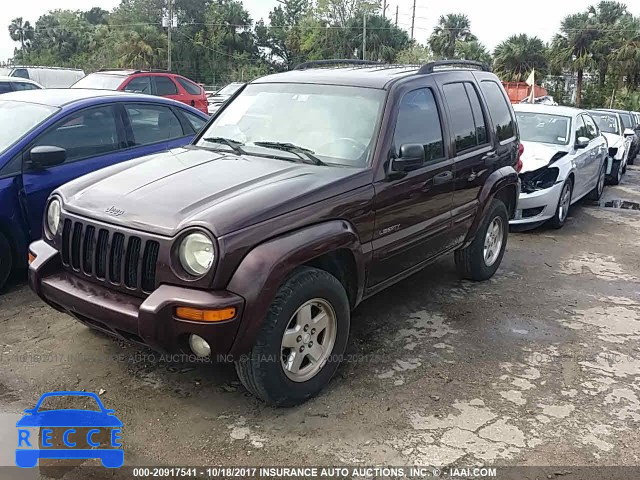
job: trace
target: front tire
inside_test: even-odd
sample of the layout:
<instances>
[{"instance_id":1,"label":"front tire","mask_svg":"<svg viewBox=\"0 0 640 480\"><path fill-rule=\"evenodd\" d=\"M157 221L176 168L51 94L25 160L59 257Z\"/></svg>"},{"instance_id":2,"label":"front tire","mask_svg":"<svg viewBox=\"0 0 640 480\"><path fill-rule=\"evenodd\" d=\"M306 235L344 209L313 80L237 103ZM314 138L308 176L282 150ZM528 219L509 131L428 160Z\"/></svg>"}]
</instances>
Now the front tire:
<instances>
[{"instance_id":1,"label":"front tire","mask_svg":"<svg viewBox=\"0 0 640 480\"><path fill-rule=\"evenodd\" d=\"M598 201L601 197L603 192L606 178L606 170L605 163L603 163L600 168L598 177L596 185L592 191L588 195L588 199L595 201ZM620 181L622 173L621 167L620 167L617 174L616 178Z\"/></svg>"},{"instance_id":2,"label":"front tire","mask_svg":"<svg viewBox=\"0 0 640 480\"><path fill-rule=\"evenodd\" d=\"M554 217L548 221L553 229L559 229L563 227L568 217L568 213L571 205L573 182L571 178L568 178L565 182L562 189Z\"/></svg>"},{"instance_id":3,"label":"front tire","mask_svg":"<svg viewBox=\"0 0 640 480\"><path fill-rule=\"evenodd\" d=\"M6 237L0 232L0 291L4 287L13 267L14 261L11 245L9 243Z\"/></svg>"},{"instance_id":4,"label":"front tire","mask_svg":"<svg viewBox=\"0 0 640 480\"><path fill-rule=\"evenodd\" d=\"M347 344L350 322L350 305L345 289L337 279L326 271L307 267L302 267L295 271L280 287L270 307L252 350L248 355L243 355L235 364L239 379L251 393L267 403L276 406L293 406L304 402L318 393L327 385L339 366Z\"/></svg>"},{"instance_id":5,"label":"front tire","mask_svg":"<svg viewBox=\"0 0 640 480\"><path fill-rule=\"evenodd\" d=\"M614 160L614 165L612 168L612 173L610 179L610 184L614 185L618 185L620 182L622 178L622 174L624 173L625 169L622 164L622 161L618 162Z\"/></svg>"},{"instance_id":6,"label":"front tire","mask_svg":"<svg viewBox=\"0 0 640 480\"><path fill-rule=\"evenodd\" d=\"M505 204L497 199L493 199L476 235L471 244L465 248L457 250L454 255L456 265L459 275L463 278L476 281L482 281L487 280L495 274L502 260L506 248L508 233L508 213Z\"/></svg>"}]
</instances>

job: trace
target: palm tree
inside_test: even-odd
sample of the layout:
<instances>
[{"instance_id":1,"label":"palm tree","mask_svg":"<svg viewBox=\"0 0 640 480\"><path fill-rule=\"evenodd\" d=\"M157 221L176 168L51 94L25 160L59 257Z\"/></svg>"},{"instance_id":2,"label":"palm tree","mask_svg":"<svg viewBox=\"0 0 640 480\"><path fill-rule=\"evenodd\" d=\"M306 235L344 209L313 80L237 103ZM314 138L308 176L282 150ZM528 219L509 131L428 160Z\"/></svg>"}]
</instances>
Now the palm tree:
<instances>
[{"instance_id":1,"label":"palm tree","mask_svg":"<svg viewBox=\"0 0 640 480\"><path fill-rule=\"evenodd\" d=\"M513 35L498 45L494 52L494 68L497 74L505 81L524 81L534 67L541 76L545 75L547 68L546 47L542 40L537 37L530 37L525 34Z\"/></svg>"},{"instance_id":2,"label":"palm tree","mask_svg":"<svg viewBox=\"0 0 640 480\"><path fill-rule=\"evenodd\" d=\"M491 55L487 50L484 45L477 40L467 41L459 41L456 43L455 54L455 58L477 61L490 65L492 60Z\"/></svg>"},{"instance_id":3,"label":"palm tree","mask_svg":"<svg viewBox=\"0 0 640 480\"><path fill-rule=\"evenodd\" d=\"M598 39L594 40L593 53L594 60L597 65L599 76L599 81L601 88L605 85L607 73L612 62L617 55L624 42L624 32L633 31L626 28L624 24L634 19L628 11L626 5L613 1L602 1L595 7L590 7L588 11L599 27L599 34Z\"/></svg>"},{"instance_id":4,"label":"palm tree","mask_svg":"<svg viewBox=\"0 0 640 480\"><path fill-rule=\"evenodd\" d=\"M445 16L441 16L429 39L429 44L435 56L441 58L450 59L455 57L456 45L459 42L464 42L476 40L476 37L470 32L470 22L467 16L463 14L448 14Z\"/></svg>"},{"instance_id":5,"label":"palm tree","mask_svg":"<svg viewBox=\"0 0 640 480\"><path fill-rule=\"evenodd\" d=\"M34 30L29 21L24 22L22 17L19 17L12 20L9 26L9 30L10 36L13 41L19 41L21 44L21 48L23 49L30 44L34 37Z\"/></svg>"},{"instance_id":6,"label":"palm tree","mask_svg":"<svg viewBox=\"0 0 640 480\"><path fill-rule=\"evenodd\" d=\"M576 106L580 107L582 102L582 92L584 71L594 66L594 44L599 37L600 31L596 24L592 13L580 13L570 15L564 18L561 24L560 33L555 36L552 43L551 56L552 64L559 68L576 73L577 77L576 84Z\"/></svg>"}]
</instances>

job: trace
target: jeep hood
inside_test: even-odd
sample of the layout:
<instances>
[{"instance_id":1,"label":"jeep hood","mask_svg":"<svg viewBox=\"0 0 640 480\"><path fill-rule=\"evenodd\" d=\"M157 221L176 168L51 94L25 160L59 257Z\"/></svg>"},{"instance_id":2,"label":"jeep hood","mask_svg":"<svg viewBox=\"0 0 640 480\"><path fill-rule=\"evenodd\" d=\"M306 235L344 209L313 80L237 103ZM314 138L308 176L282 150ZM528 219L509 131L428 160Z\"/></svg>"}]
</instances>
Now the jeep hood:
<instances>
[{"instance_id":1,"label":"jeep hood","mask_svg":"<svg viewBox=\"0 0 640 480\"><path fill-rule=\"evenodd\" d=\"M523 165L522 169L520 173L524 173L542 168L548 165L556 154L561 153L569 153L571 148L567 145L558 145L525 141L521 141L524 147L524 150L521 158Z\"/></svg>"},{"instance_id":2,"label":"jeep hood","mask_svg":"<svg viewBox=\"0 0 640 480\"><path fill-rule=\"evenodd\" d=\"M80 178L61 187L57 192L62 196L65 209L73 213L109 223L168 236L172 236L187 226L198 225L211 229L214 235L220 236L367 184L371 182L369 170L330 166L318 166L291 162L286 160L251 156L240 156L229 153L186 147L118 164Z\"/></svg>"}]
</instances>

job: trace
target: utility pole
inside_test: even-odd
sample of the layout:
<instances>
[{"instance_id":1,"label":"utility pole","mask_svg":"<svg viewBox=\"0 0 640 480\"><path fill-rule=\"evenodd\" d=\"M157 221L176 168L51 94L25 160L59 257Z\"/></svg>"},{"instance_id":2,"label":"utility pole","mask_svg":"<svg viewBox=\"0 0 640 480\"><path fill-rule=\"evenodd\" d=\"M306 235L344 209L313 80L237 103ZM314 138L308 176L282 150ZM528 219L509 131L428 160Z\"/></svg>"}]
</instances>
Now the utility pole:
<instances>
[{"instance_id":1,"label":"utility pole","mask_svg":"<svg viewBox=\"0 0 640 480\"><path fill-rule=\"evenodd\" d=\"M362 55L362 59L366 61L366 37L367 31L366 33L367 23L367 15L365 12L363 15L363 41L362 50L363 48Z\"/></svg>"},{"instance_id":2,"label":"utility pole","mask_svg":"<svg viewBox=\"0 0 640 480\"><path fill-rule=\"evenodd\" d=\"M399 5L396 6L395 24L396 28L398 25L399 8Z\"/></svg>"},{"instance_id":3,"label":"utility pole","mask_svg":"<svg viewBox=\"0 0 640 480\"><path fill-rule=\"evenodd\" d=\"M167 29L168 41L168 71L172 71L172 37L173 15L173 0L168 0L168 25Z\"/></svg>"},{"instance_id":4,"label":"utility pole","mask_svg":"<svg viewBox=\"0 0 640 480\"><path fill-rule=\"evenodd\" d=\"M383 0L383 5L382 14L383 18L387 19L386 18L387 2L387 0Z\"/></svg>"},{"instance_id":5,"label":"utility pole","mask_svg":"<svg viewBox=\"0 0 640 480\"><path fill-rule=\"evenodd\" d=\"M415 39L414 38L414 30L416 11L416 0L414 0L413 3L412 23L411 26L411 40Z\"/></svg>"}]
</instances>

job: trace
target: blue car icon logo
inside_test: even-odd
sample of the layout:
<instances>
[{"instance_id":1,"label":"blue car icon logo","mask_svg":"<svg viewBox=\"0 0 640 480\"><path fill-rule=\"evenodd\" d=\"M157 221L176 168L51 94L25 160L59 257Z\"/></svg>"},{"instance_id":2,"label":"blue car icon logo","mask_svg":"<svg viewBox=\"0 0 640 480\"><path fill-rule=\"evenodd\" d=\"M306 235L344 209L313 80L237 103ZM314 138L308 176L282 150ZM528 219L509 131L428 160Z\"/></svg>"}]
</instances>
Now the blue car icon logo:
<instances>
[{"instance_id":1,"label":"blue car icon logo","mask_svg":"<svg viewBox=\"0 0 640 480\"><path fill-rule=\"evenodd\" d=\"M122 423L115 415L115 410L106 409L96 393L67 391L44 393L33 409L25 409L25 415L15 424L18 429L18 445L15 455L15 463L20 468L34 468L40 458L53 459L100 459L103 466L109 468L120 468L124 462L124 453L120 442ZM89 397L97 403L99 410L70 409L40 410L44 399L61 396ZM40 438L32 438L32 427L40 428ZM62 439L62 445L53 444L54 428L58 439ZM108 435L105 441L105 431Z\"/></svg>"}]
</instances>

